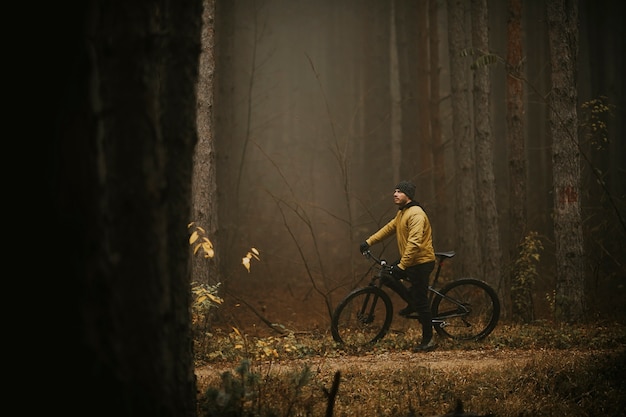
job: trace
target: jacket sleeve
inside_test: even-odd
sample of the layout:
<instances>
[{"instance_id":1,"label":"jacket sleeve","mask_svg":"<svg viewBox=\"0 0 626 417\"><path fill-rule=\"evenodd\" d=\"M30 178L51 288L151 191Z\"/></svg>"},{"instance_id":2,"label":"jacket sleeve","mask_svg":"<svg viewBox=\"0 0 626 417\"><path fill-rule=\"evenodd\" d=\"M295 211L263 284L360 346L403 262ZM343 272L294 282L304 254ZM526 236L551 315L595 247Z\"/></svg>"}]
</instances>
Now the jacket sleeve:
<instances>
[{"instance_id":1,"label":"jacket sleeve","mask_svg":"<svg viewBox=\"0 0 626 417\"><path fill-rule=\"evenodd\" d=\"M382 241L396 233L396 218L391 220L384 226L366 240L366 241L370 246Z\"/></svg>"}]
</instances>

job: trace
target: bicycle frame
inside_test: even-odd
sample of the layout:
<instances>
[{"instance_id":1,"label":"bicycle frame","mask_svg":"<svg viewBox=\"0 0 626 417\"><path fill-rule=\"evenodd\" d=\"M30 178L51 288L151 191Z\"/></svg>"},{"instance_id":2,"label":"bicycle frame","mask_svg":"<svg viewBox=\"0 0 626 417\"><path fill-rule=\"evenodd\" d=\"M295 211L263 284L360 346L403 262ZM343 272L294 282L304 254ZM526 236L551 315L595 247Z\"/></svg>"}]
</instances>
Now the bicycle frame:
<instances>
[{"instance_id":1,"label":"bicycle frame","mask_svg":"<svg viewBox=\"0 0 626 417\"><path fill-rule=\"evenodd\" d=\"M429 293L428 297L429 301L429 305L432 305L433 298L437 295L458 307L458 309L446 311L444 314L439 314L433 317L433 323L440 323L440 325L445 326L445 319L465 316L469 313L469 309L462 303L455 299L447 295L442 293L434 287L438 281L442 265L445 259L451 257L449 252L445 254L437 254L437 264L433 280L433 284L428 286ZM395 293L408 303L410 302L410 298L408 288L400 281L390 275L391 267L385 260L379 259L368 251L363 255L374 260L379 264L380 270L374 276L370 282L369 286L375 286L379 288L386 287ZM412 315L405 318L414 319L419 317Z\"/></svg>"},{"instance_id":2,"label":"bicycle frame","mask_svg":"<svg viewBox=\"0 0 626 417\"><path fill-rule=\"evenodd\" d=\"M443 328L446 324L446 319L449 319L457 317L463 317L469 314L470 310L462 303L457 300L446 295L433 288L432 286L429 286L429 290L430 292L429 296L432 304L432 296L435 294L459 307L459 309L447 311L443 313L438 314L432 318L432 323L438 323ZM468 325L469 325L464 318L463 321Z\"/></svg>"}]
</instances>

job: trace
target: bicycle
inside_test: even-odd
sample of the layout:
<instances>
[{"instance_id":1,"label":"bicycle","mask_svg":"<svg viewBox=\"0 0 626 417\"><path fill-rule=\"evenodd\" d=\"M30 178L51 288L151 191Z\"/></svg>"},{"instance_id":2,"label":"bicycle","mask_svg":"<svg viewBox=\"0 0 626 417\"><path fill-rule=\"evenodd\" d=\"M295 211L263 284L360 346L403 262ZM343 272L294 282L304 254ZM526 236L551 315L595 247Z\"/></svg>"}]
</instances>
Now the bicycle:
<instances>
[{"instance_id":1,"label":"bicycle","mask_svg":"<svg viewBox=\"0 0 626 417\"><path fill-rule=\"evenodd\" d=\"M455 340L478 341L488 336L495 328L498 322L500 313L500 302L494 289L484 281L473 278L463 278L450 282L440 289L435 289L442 266L445 261L455 256L455 251L435 252L437 262L433 283L429 287L429 298L433 319L433 327L440 336ZM355 289L348 293L335 309L331 319L331 330L333 338L337 343L347 346L361 346L374 344L388 334L393 318L393 304L390 296L385 289L392 291L408 302L409 298L408 287L400 280L391 276L391 266L384 260L378 259L368 250L362 254L367 258L375 261L377 271L367 286ZM403 317L409 319L419 319L419 315L415 313Z\"/></svg>"}]
</instances>

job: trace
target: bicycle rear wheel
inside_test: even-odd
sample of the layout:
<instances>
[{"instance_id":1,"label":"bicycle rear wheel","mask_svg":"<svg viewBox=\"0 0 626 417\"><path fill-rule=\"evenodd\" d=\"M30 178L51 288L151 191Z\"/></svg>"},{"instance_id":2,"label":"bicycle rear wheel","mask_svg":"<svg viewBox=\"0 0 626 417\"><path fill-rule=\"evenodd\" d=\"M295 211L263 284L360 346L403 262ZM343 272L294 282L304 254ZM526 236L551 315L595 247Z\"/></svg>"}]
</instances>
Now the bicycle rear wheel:
<instances>
[{"instance_id":1,"label":"bicycle rear wheel","mask_svg":"<svg viewBox=\"0 0 626 417\"><path fill-rule=\"evenodd\" d=\"M393 316L393 309L390 297L380 288L371 286L354 290L345 297L336 308L331 318L331 330L333 338L336 342L349 347L363 346L374 343L382 338L388 332Z\"/></svg>"},{"instance_id":2,"label":"bicycle rear wheel","mask_svg":"<svg viewBox=\"0 0 626 417\"><path fill-rule=\"evenodd\" d=\"M433 322L435 329L439 335L457 340L481 340L488 336L494 329L499 319L500 311L500 303L496 293L487 283L473 278L465 278L449 283L435 297L432 304Z\"/></svg>"}]
</instances>

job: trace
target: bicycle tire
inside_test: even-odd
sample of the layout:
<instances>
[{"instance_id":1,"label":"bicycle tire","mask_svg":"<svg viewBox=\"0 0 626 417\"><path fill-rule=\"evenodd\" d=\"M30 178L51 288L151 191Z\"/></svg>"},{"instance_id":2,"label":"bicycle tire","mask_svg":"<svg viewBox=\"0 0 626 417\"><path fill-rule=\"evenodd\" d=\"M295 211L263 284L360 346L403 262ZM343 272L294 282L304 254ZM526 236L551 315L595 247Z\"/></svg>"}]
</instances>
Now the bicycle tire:
<instances>
[{"instance_id":1,"label":"bicycle tire","mask_svg":"<svg viewBox=\"0 0 626 417\"><path fill-rule=\"evenodd\" d=\"M436 331L441 336L457 340L481 340L488 336L496 327L500 314L500 302L494 289L485 282L474 278L463 278L447 284L443 289L439 291L442 295L436 294L432 304L433 323ZM463 309L449 299L455 299L468 309L464 314Z\"/></svg>"},{"instance_id":2,"label":"bicycle tire","mask_svg":"<svg viewBox=\"0 0 626 417\"><path fill-rule=\"evenodd\" d=\"M388 294L378 287L371 286L357 289L349 293L338 305L333 313L331 321L331 330L333 338L336 342L347 347L359 347L373 344L384 337L389 330L393 317L393 307L392 302Z\"/></svg>"}]
</instances>

